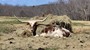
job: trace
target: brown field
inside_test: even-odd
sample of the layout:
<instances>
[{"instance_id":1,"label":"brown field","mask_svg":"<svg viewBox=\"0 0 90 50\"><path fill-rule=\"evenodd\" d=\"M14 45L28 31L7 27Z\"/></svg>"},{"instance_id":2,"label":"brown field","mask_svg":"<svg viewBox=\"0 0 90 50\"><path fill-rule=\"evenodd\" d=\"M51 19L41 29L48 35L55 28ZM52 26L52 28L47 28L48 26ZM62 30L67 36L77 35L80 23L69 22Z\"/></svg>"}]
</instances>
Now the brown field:
<instances>
[{"instance_id":1,"label":"brown field","mask_svg":"<svg viewBox=\"0 0 90 50\"><path fill-rule=\"evenodd\" d=\"M28 28L28 27L25 23L21 23L16 20L16 18L12 17L7 17L9 18L4 17L0 17L0 50L39 50L37 49L43 48L45 50L90 50L90 21L76 21L72 20L72 25L74 33L71 34L70 37L66 38L59 38L47 37L49 38L43 37L36 37L30 36L32 37L26 37L20 34L21 33L25 30L29 29ZM26 18L20 18L23 20L29 20Z\"/></svg>"}]
</instances>

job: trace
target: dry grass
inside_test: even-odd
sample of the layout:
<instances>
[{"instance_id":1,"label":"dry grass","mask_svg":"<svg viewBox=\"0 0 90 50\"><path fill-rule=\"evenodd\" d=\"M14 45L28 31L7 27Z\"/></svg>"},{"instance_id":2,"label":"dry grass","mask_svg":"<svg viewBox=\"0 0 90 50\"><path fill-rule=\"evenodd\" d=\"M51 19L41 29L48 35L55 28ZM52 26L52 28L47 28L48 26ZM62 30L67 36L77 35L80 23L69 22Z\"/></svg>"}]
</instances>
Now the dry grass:
<instances>
[{"instance_id":1,"label":"dry grass","mask_svg":"<svg viewBox=\"0 0 90 50\"><path fill-rule=\"evenodd\" d=\"M41 48L47 50L90 50L90 21L72 21L72 24L74 32L75 33L77 34L72 34L70 37L66 38L57 38L49 37L51 38L39 37L26 37L18 36L17 37L16 32L18 29L22 29L22 30L28 27L28 26L23 23L20 23L20 22L15 19L17 18L10 17L6 18L8 17L0 17L0 19L2 19L0 22L0 34L2 34L0 37L0 50L37 50ZM23 20L27 20L28 19L20 18ZM19 33L21 32L19 31L18 31Z\"/></svg>"},{"instance_id":2,"label":"dry grass","mask_svg":"<svg viewBox=\"0 0 90 50\"><path fill-rule=\"evenodd\" d=\"M75 34L76 33L80 33L89 32L90 28L90 21L74 21L76 20L72 21L72 26Z\"/></svg>"}]
</instances>

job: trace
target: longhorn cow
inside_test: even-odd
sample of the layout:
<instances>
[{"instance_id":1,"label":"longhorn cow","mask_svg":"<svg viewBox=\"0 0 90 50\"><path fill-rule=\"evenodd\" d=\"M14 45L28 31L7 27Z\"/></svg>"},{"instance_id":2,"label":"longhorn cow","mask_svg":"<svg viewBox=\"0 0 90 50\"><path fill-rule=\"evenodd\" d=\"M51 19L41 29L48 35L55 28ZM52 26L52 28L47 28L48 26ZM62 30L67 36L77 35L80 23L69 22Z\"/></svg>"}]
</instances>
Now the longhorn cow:
<instances>
[{"instance_id":1,"label":"longhorn cow","mask_svg":"<svg viewBox=\"0 0 90 50\"><path fill-rule=\"evenodd\" d=\"M17 20L21 22L26 23L30 26L31 31L33 32L33 36L37 35L36 34L37 26L38 26L37 22L42 22L46 20L47 18L47 17L42 20L33 20L23 21L19 19L15 16Z\"/></svg>"}]
</instances>

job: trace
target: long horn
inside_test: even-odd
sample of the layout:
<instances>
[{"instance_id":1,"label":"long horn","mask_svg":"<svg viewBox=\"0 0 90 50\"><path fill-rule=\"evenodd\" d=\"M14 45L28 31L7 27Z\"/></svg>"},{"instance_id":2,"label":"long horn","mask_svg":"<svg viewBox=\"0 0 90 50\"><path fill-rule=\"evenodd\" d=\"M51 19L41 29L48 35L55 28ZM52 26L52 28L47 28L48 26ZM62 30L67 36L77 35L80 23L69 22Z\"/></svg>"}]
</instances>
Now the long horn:
<instances>
[{"instance_id":1,"label":"long horn","mask_svg":"<svg viewBox=\"0 0 90 50\"><path fill-rule=\"evenodd\" d=\"M39 22L40 21L40 22L44 21L49 17L44 18L43 20L34 20Z\"/></svg>"},{"instance_id":2,"label":"long horn","mask_svg":"<svg viewBox=\"0 0 90 50\"><path fill-rule=\"evenodd\" d=\"M14 17L16 17L16 19L20 22L27 22L34 21L38 22L40 21L44 21L48 18L47 17L42 20L33 20L23 21L19 19L18 20L18 16L17 18L15 14Z\"/></svg>"}]
</instances>

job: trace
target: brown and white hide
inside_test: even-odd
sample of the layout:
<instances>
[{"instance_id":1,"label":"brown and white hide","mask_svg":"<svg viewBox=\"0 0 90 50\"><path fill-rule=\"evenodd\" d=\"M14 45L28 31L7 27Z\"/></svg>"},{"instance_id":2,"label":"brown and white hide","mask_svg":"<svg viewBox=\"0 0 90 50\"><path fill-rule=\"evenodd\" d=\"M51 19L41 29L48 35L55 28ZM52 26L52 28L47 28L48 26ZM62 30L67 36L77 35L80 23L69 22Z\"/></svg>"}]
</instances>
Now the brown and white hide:
<instances>
[{"instance_id":1,"label":"brown and white hide","mask_svg":"<svg viewBox=\"0 0 90 50\"><path fill-rule=\"evenodd\" d=\"M70 31L64 28L60 28L56 26L57 27L48 26L50 27L45 28L42 33L41 35L40 33L40 36L44 36L57 37L69 37L70 33Z\"/></svg>"},{"instance_id":2,"label":"brown and white hide","mask_svg":"<svg viewBox=\"0 0 90 50\"><path fill-rule=\"evenodd\" d=\"M63 35L65 37L69 37L69 36L71 32L68 30L64 28L60 29L64 32Z\"/></svg>"}]
</instances>

